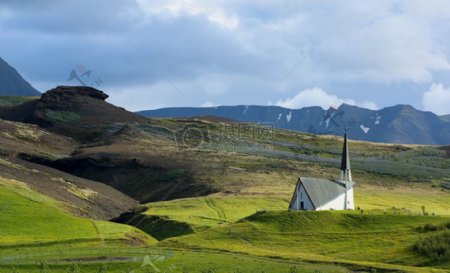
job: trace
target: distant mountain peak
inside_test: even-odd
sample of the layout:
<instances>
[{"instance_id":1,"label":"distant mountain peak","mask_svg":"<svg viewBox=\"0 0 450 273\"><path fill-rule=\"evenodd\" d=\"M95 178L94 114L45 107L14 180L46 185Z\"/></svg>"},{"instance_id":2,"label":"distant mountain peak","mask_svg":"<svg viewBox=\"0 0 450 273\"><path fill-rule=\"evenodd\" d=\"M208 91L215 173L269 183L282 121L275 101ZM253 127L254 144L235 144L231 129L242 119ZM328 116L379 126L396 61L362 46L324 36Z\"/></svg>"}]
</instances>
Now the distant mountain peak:
<instances>
[{"instance_id":1,"label":"distant mountain peak","mask_svg":"<svg viewBox=\"0 0 450 273\"><path fill-rule=\"evenodd\" d=\"M41 92L39 92L26 81L17 71L17 70L7 63L4 59L0 57L0 96L39 96Z\"/></svg>"},{"instance_id":2,"label":"distant mountain peak","mask_svg":"<svg viewBox=\"0 0 450 273\"><path fill-rule=\"evenodd\" d=\"M358 106L345 103L342 103L338 108L338 110L351 109L361 109L368 110L370 109L363 108Z\"/></svg>"},{"instance_id":3,"label":"distant mountain peak","mask_svg":"<svg viewBox=\"0 0 450 273\"><path fill-rule=\"evenodd\" d=\"M335 112L333 111L338 111L339 109L339 107L340 109L342 105L337 108L332 106L331 105L328 109L328 111Z\"/></svg>"},{"instance_id":4,"label":"distant mountain peak","mask_svg":"<svg viewBox=\"0 0 450 273\"><path fill-rule=\"evenodd\" d=\"M393 108L403 110L417 110L417 109L410 105L406 104L399 104L389 107L386 108Z\"/></svg>"}]
</instances>

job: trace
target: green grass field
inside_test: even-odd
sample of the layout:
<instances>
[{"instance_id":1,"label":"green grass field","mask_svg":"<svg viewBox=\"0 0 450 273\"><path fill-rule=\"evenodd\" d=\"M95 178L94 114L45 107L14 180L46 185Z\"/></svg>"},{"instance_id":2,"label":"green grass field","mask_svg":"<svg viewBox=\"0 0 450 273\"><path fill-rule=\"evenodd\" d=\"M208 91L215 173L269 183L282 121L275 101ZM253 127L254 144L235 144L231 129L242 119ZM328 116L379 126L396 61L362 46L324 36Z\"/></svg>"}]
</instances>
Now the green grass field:
<instances>
[{"instance_id":1,"label":"green grass field","mask_svg":"<svg viewBox=\"0 0 450 273\"><path fill-rule=\"evenodd\" d=\"M53 243L62 243L70 241L95 241L100 242L103 240L125 240L134 238L143 240L144 243L154 242L153 238L132 227L108 222L75 217L66 212L61 208L63 204L58 204L55 200L31 190L26 184L15 180L0 178L0 213L1 217L0 226L0 248L11 248L20 245L39 245Z\"/></svg>"},{"instance_id":2,"label":"green grass field","mask_svg":"<svg viewBox=\"0 0 450 273\"><path fill-rule=\"evenodd\" d=\"M259 211L268 210L285 210L288 205L288 201L278 198L270 198L238 196L213 196L209 197L191 198L171 201L165 201L147 204L148 210L144 213L148 215L165 216L172 220L188 223L189 225L193 226L196 231L200 231L209 228L221 225L232 223L251 215Z\"/></svg>"},{"instance_id":3,"label":"green grass field","mask_svg":"<svg viewBox=\"0 0 450 273\"><path fill-rule=\"evenodd\" d=\"M401 209L414 214L423 214L422 207L423 206L428 214L434 214L446 216L450 216L450 195L447 190L436 188L425 188L420 185L389 187L382 187L367 185L363 185L355 187L355 204L362 209L370 210L372 209L389 210L394 207L397 209Z\"/></svg>"},{"instance_id":4,"label":"green grass field","mask_svg":"<svg viewBox=\"0 0 450 273\"><path fill-rule=\"evenodd\" d=\"M411 249L420 239L443 231L423 232L422 227L427 224L441 226L450 222L450 218L446 217L418 216L376 213L372 210L369 214L356 211L354 212L261 212L249 217L234 224L213 229L195 234L163 241L162 245L173 246L180 245L186 248L220 250L268 257L291 258L296 258L308 261L336 263L358 265L371 265L375 267L395 269L414 270L427 272L431 268L421 268L417 266L433 265L437 268L449 268L448 260L432 262L429 258L418 255Z\"/></svg>"},{"instance_id":5,"label":"green grass field","mask_svg":"<svg viewBox=\"0 0 450 273\"><path fill-rule=\"evenodd\" d=\"M82 272L85 273L96 273L100 272L119 273L127 273L131 272L140 273L158 272L207 273L235 273L251 272L258 273L265 272L269 273L318 272L348 272L348 268L343 266L331 264L309 263L297 259L285 260L241 254L205 251L187 251L152 249L137 251L128 251L105 252L116 256L113 258L105 258L102 260L89 261L89 257L82 258L77 261L68 259L64 260L56 261L59 256L49 256L29 261L20 265L14 264L4 264L0 269L0 273L22 272L31 273L40 273L44 272L55 273Z\"/></svg>"},{"instance_id":6,"label":"green grass field","mask_svg":"<svg viewBox=\"0 0 450 273\"><path fill-rule=\"evenodd\" d=\"M356 205L362 209L350 212L287 212L288 198L268 198L244 196L212 196L151 203L147 205L148 210L143 213L148 216L157 216L172 223L169 229L175 228L177 223L184 223L192 227L192 231L185 234L163 237L160 246L180 249L225 251L263 257L276 257L280 259L297 259L320 263L336 263L348 266L375 267L379 270L396 270L426 272L433 269L442 270L449 267L448 261L436 261L418 254L412 250L419 240L442 233L442 229L423 233L423 226L443 226L450 223L448 212L450 205L449 195L441 190L406 187L387 188L370 185L364 185L357 190ZM165 232L152 226L148 232ZM422 205L427 215L423 215Z\"/></svg>"},{"instance_id":7,"label":"green grass field","mask_svg":"<svg viewBox=\"0 0 450 273\"><path fill-rule=\"evenodd\" d=\"M2 263L0 272L43 272L41 266L47 266L49 272L69 272L76 267L85 272L127 272L130 268L137 272L149 272L149 268L141 267L144 260L150 258L157 267L178 272L296 272L346 272L350 269L387 271L394 270L409 272L444 272L449 265L445 260L437 262L413 252L412 248L419 240L443 232L439 230L423 232L424 225L443 225L450 222L450 217L418 216L414 210L389 210L388 201L378 202L373 193L381 189L366 188L362 191L361 200L365 195L373 197L362 206L365 211L343 212L286 212L287 199L240 196L215 196L150 203L145 215L162 217L171 221L187 223L195 231L189 235L165 239L155 246L154 239L147 238L147 244L154 247L133 246L126 241L136 237L142 239L142 234L129 226L74 217L64 212L56 201L35 192L22 183L12 180L0 179L0 205L3 220L0 224L2 258L12 257L18 259ZM406 206L411 200L393 191L392 196L397 198L398 208ZM373 204L378 210L369 210L366 206ZM423 199L427 207L433 208L432 204ZM158 253L173 253L163 258ZM35 225L27 225L31 221Z\"/></svg>"}]
</instances>

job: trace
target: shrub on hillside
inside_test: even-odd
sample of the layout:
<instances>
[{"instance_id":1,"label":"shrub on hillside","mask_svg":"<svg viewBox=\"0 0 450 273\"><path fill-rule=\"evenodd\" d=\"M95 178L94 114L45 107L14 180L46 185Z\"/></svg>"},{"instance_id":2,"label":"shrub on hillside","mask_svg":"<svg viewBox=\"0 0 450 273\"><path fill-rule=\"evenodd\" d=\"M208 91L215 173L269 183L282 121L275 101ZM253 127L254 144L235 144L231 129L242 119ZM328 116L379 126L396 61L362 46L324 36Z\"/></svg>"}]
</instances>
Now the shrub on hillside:
<instances>
[{"instance_id":1,"label":"shrub on hillside","mask_svg":"<svg viewBox=\"0 0 450 273\"><path fill-rule=\"evenodd\" d=\"M450 221L449 223L438 225L434 225L429 223L423 226L418 228L419 231L426 232L431 232L440 231L448 229L450 229Z\"/></svg>"},{"instance_id":2,"label":"shrub on hillside","mask_svg":"<svg viewBox=\"0 0 450 273\"><path fill-rule=\"evenodd\" d=\"M78 123L81 118L77 113L66 111L55 111L48 109L47 108L45 113L47 117L47 118L54 122L69 123Z\"/></svg>"},{"instance_id":3,"label":"shrub on hillside","mask_svg":"<svg viewBox=\"0 0 450 273\"><path fill-rule=\"evenodd\" d=\"M445 232L422 239L414 245L413 250L417 253L424 256L428 257L434 260L445 260L450 259L450 231L445 231Z\"/></svg>"}]
</instances>

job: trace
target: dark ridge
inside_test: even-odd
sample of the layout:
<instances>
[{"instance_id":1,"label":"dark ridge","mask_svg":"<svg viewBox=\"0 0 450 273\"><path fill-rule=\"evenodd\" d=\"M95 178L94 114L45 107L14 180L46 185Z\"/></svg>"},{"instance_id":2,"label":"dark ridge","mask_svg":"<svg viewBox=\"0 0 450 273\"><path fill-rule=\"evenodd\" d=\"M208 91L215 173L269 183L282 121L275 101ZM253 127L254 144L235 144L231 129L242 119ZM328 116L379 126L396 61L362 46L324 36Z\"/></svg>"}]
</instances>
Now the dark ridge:
<instances>
[{"instance_id":1,"label":"dark ridge","mask_svg":"<svg viewBox=\"0 0 450 273\"><path fill-rule=\"evenodd\" d=\"M5 61L0 57L0 96L39 96L41 92L39 92L18 73L16 69L11 66Z\"/></svg>"}]
</instances>

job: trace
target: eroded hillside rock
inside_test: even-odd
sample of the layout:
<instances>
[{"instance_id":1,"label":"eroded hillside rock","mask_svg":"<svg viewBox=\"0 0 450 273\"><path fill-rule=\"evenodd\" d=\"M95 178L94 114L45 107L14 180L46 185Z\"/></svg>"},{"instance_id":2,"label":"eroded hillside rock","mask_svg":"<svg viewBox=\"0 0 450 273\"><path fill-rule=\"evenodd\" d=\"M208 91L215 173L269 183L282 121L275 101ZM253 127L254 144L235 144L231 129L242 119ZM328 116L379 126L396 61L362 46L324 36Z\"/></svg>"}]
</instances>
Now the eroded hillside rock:
<instances>
[{"instance_id":1,"label":"eroded hillside rock","mask_svg":"<svg viewBox=\"0 0 450 273\"><path fill-rule=\"evenodd\" d=\"M16 121L35 124L41 127L65 136L71 137L80 142L87 143L95 141L105 135L110 127L119 124L125 124L139 122L147 122L148 119L111 104L105 101L109 97L104 92L91 87L81 86L59 86L42 94L40 99L24 103L17 106L6 109L0 109L0 118Z\"/></svg>"},{"instance_id":2,"label":"eroded hillside rock","mask_svg":"<svg viewBox=\"0 0 450 273\"><path fill-rule=\"evenodd\" d=\"M42 107L43 106L50 108L54 108L59 109L69 107L74 104L74 97L78 96L89 97L103 101L110 97L102 91L96 89L91 87L81 86L59 86L43 94L40 101L38 105Z\"/></svg>"}]
</instances>

